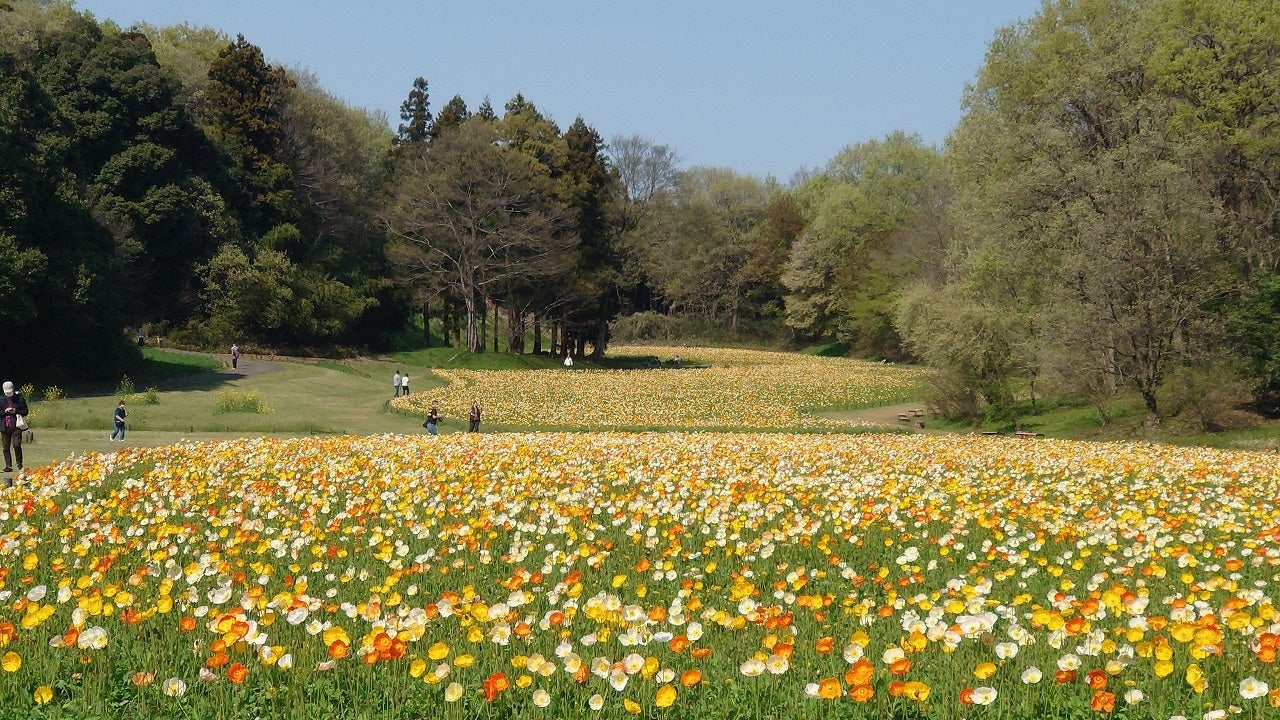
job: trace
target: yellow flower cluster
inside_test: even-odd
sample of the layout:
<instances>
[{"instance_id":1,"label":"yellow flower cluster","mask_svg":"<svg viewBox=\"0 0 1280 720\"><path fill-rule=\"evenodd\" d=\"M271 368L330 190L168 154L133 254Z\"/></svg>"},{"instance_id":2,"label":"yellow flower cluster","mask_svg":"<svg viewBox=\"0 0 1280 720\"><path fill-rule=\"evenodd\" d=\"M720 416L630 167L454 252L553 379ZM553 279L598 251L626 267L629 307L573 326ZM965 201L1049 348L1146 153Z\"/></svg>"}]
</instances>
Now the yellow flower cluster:
<instances>
[{"instance_id":1,"label":"yellow flower cluster","mask_svg":"<svg viewBox=\"0 0 1280 720\"><path fill-rule=\"evenodd\" d=\"M1150 446L964 437L738 434L462 434L437 438L397 436L256 440L131 449L34 470L29 487L0 501L0 697L89 708L126 700L142 714L173 714L176 701L197 717L239 713L245 686L289 709L300 712L327 696L308 691L331 673L353 714L380 716L388 696L430 715L443 701L478 716L497 703L503 715L602 713L615 718L682 707L724 716L716 701L791 708L795 717L825 717L827 703L864 703L855 715L975 716L971 705L993 705L1001 716L1033 717L1043 707L1074 715L1127 708L1126 717L1195 716L1242 707L1257 717L1277 713L1277 589L1280 585L1280 475L1273 455Z\"/></svg>"},{"instance_id":2,"label":"yellow flower cluster","mask_svg":"<svg viewBox=\"0 0 1280 720\"><path fill-rule=\"evenodd\" d=\"M920 379L920 369L882 365L855 360L760 351L696 348L611 348L611 355L653 355L666 360L680 356L681 366L623 370L583 369L475 371L466 370L434 371L449 383L445 390L394 399L391 405L400 411L421 414L437 399L445 417L464 418L473 399L484 408L486 421L507 425L604 429L653 428L736 428L805 429L842 427L849 424L808 414L811 409L863 407L891 402L907 395Z\"/></svg>"}]
</instances>

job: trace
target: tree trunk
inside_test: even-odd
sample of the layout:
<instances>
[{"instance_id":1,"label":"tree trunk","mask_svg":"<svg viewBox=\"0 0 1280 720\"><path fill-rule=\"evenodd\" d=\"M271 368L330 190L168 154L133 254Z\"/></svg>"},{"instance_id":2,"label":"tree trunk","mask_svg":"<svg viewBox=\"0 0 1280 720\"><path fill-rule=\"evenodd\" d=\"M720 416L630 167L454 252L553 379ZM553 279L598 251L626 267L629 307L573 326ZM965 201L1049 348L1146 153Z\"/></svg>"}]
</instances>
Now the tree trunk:
<instances>
[{"instance_id":1,"label":"tree trunk","mask_svg":"<svg viewBox=\"0 0 1280 720\"><path fill-rule=\"evenodd\" d=\"M424 347L431 348L430 320L429 301L424 300L422 307L422 316L424 328L423 333L423 339Z\"/></svg>"},{"instance_id":2,"label":"tree trunk","mask_svg":"<svg viewBox=\"0 0 1280 720\"><path fill-rule=\"evenodd\" d=\"M496 353L499 351L498 341L499 343L499 315L498 317L499 309L497 304L495 301L493 308L493 352Z\"/></svg>"},{"instance_id":3,"label":"tree trunk","mask_svg":"<svg viewBox=\"0 0 1280 720\"><path fill-rule=\"evenodd\" d=\"M464 292L465 303L467 316L467 334L466 345L468 352L475 353L483 352L484 348L483 339L483 331L484 313L479 311L474 292Z\"/></svg>"},{"instance_id":4,"label":"tree trunk","mask_svg":"<svg viewBox=\"0 0 1280 720\"><path fill-rule=\"evenodd\" d=\"M542 347L541 324L539 315L536 312L533 316L533 353L536 355L540 355L542 351Z\"/></svg>"},{"instance_id":5,"label":"tree trunk","mask_svg":"<svg viewBox=\"0 0 1280 720\"><path fill-rule=\"evenodd\" d=\"M524 334L523 313L513 307L507 310L508 328L508 352L523 354L524 350Z\"/></svg>"}]
</instances>

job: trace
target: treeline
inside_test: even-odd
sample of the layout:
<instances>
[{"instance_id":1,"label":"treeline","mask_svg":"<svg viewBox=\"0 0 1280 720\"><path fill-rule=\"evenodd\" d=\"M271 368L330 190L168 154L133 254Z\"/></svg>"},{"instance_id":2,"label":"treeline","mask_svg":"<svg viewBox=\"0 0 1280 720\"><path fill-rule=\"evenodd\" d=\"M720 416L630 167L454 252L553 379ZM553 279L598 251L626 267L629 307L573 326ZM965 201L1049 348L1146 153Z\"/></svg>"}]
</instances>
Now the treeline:
<instances>
[{"instance_id":1,"label":"treeline","mask_svg":"<svg viewBox=\"0 0 1280 720\"><path fill-rule=\"evenodd\" d=\"M121 29L100 23L60 2L14 2L0 8L0 253L0 333L5 339L6 373L46 381L111 375L137 357L124 328L142 328L195 345L261 344L378 346L404 325L406 308L384 252L385 236L376 221L391 138L385 120L346 106L319 89L311 77L267 64L260 49L241 38L231 41L216 32L185 27Z\"/></svg>"},{"instance_id":2,"label":"treeline","mask_svg":"<svg viewBox=\"0 0 1280 720\"><path fill-rule=\"evenodd\" d=\"M948 144L949 201L943 273L911 282L898 301L895 324L911 352L942 372L934 392L936 404L950 415L1015 414L1019 403L1053 392L1096 405L1106 422L1110 398L1120 389L1141 395L1150 423L1183 412L1208 430L1248 420L1233 408L1247 406L1274 416L1280 408L1280 207L1280 5L1246 0L1063 0L1046 4L1036 17L997 34L975 84L967 90L964 117Z\"/></svg>"},{"instance_id":3,"label":"treeline","mask_svg":"<svg viewBox=\"0 0 1280 720\"><path fill-rule=\"evenodd\" d=\"M1140 397L1152 424L1176 413L1209 430L1252 421L1248 412L1280 413L1280 5L1242 0L1060 0L1047 3L1035 17L997 33L975 83L967 90L962 121L941 151L901 133L846 148L823 168L800 175L786 189L719 171L676 172L663 192L635 191L643 209L624 243L657 310L700 314L725 328L744 319L774 318L790 328L792 342L839 342L864 355L923 361L937 371L930 391L932 404L947 416L1015 420L1048 397L1095 406L1106 423L1113 398L1126 390ZM631 318L630 331L661 329L661 318Z\"/></svg>"},{"instance_id":4,"label":"treeline","mask_svg":"<svg viewBox=\"0 0 1280 720\"><path fill-rule=\"evenodd\" d=\"M196 346L255 345L283 350L386 349L411 326L430 342L521 352L601 353L614 336L629 340L706 338L792 345L828 343L863 356L924 362L937 370L931 403L949 416L1013 418L1047 396L1094 404L1104 416L1116 392L1140 395L1152 420L1187 412L1208 428L1244 420L1236 408L1280 412L1280 113L1280 6L1246 0L1057 0L1023 23L999 31L966 98L961 124L941 149L901 132L845 148L826 164L781 183L716 168L683 169L677 151L640 136L603 138L580 117L564 130L520 94L496 111L486 98L474 111L457 95L436 110L423 77L409 87L395 132L385 118L343 105L304 72L272 66L255 45L205 29L142 27L124 31L74 12L67 3L26 1L0 5L0 265L0 325L16 375L87 375L130 358L124 328L143 327Z\"/></svg>"},{"instance_id":5,"label":"treeline","mask_svg":"<svg viewBox=\"0 0 1280 720\"><path fill-rule=\"evenodd\" d=\"M410 87L398 134L385 117L350 107L324 92L306 72L270 65L261 49L241 37L232 40L212 29L144 26L124 30L98 21L65 2L0 2L0 334L5 338L6 369L13 377L48 381L111 376L138 359L133 340L139 330L168 344L221 349L236 341L243 348L299 353L389 349L421 312L426 342L432 329L447 340L482 351L487 310L503 311L509 350L524 351L526 320L548 329L534 334L534 351L544 336L556 344L557 351L603 352L609 320L622 309L617 290L621 267L614 243L625 222L625 196L598 134L580 118L564 131L520 95L507 103L500 118L486 99L473 113L458 96L432 114L425 79ZM444 232L455 217L420 217L424 201L443 198L447 208L476 208L468 235ZM464 192L464 202L449 204L448 192Z\"/></svg>"}]
</instances>

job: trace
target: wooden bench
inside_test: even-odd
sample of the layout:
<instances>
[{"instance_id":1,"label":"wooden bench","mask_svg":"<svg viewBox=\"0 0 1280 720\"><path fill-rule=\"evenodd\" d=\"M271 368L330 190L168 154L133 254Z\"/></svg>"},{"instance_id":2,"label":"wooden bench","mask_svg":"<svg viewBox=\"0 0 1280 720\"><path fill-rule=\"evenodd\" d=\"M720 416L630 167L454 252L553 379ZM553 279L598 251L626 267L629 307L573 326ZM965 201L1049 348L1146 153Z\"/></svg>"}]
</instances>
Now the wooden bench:
<instances>
[{"instance_id":1,"label":"wooden bench","mask_svg":"<svg viewBox=\"0 0 1280 720\"><path fill-rule=\"evenodd\" d=\"M1036 438L1043 437L1043 435L1038 433L1033 432L1029 431L1019 430L1014 432L1014 437L1025 438Z\"/></svg>"},{"instance_id":2,"label":"wooden bench","mask_svg":"<svg viewBox=\"0 0 1280 720\"><path fill-rule=\"evenodd\" d=\"M922 409L910 409L910 414L915 417L922 417L925 415L925 411Z\"/></svg>"},{"instance_id":3,"label":"wooden bench","mask_svg":"<svg viewBox=\"0 0 1280 720\"><path fill-rule=\"evenodd\" d=\"M982 431L981 434L985 436L995 436L999 434L997 431Z\"/></svg>"},{"instance_id":4,"label":"wooden bench","mask_svg":"<svg viewBox=\"0 0 1280 720\"><path fill-rule=\"evenodd\" d=\"M897 415L899 421L904 422L911 422L911 415L907 413L901 413Z\"/></svg>"}]
</instances>

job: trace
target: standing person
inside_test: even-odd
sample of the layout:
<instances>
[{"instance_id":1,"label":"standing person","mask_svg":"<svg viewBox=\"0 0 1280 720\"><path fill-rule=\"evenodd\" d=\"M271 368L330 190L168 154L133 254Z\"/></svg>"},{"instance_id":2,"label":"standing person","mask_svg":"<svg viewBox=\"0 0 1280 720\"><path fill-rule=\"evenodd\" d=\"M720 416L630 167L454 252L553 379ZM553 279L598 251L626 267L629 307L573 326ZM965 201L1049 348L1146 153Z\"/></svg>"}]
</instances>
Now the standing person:
<instances>
[{"instance_id":1,"label":"standing person","mask_svg":"<svg viewBox=\"0 0 1280 720\"><path fill-rule=\"evenodd\" d=\"M424 427L430 435L438 435L438 425L442 418L440 414L438 401L433 401L424 423Z\"/></svg>"},{"instance_id":2,"label":"standing person","mask_svg":"<svg viewBox=\"0 0 1280 720\"><path fill-rule=\"evenodd\" d=\"M233 369L236 369L238 365L238 360L240 356L240 351L237 345L233 344L231 347L231 355L232 365Z\"/></svg>"},{"instance_id":3,"label":"standing person","mask_svg":"<svg viewBox=\"0 0 1280 720\"><path fill-rule=\"evenodd\" d=\"M564 362L564 367L568 368L572 368L574 363L572 355L566 355Z\"/></svg>"},{"instance_id":4,"label":"standing person","mask_svg":"<svg viewBox=\"0 0 1280 720\"><path fill-rule=\"evenodd\" d=\"M14 384L6 380L3 384L3 398L0 402L1 423L0 430L3 440L3 452L5 464L3 472L8 473L13 472L13 456L16 456L18 473L22 472L23 467L22 436L28 409L27 403L21 393L15 391ZM5 484L12 487L14 481L10 477Z\"/></svg>"},{"instance_id":5,"label":"standing person","mask_svg":"<svg viewBox=\"0 0 1280 720\"><path fill-rule=\"evenodd\" d=\"M392 380L393 386L393 397L399 397L401 388L401 376L398 369L393 376Z\"/></svg>"},{"instance_id":6,"label":"standing person","mask_svg":"<svg viewBox=\"0 0 1280 720\"><path fill-rule=\"evenodd\" d=\"M473 399L469 412L469 427L468 432L478 432L482 416L481 408L477 401Z\"/></svg>"},{"instance_id":7,"label":"standing person","mask_svg":"<svg viewBox=\"0 0 1280 720\"><path fill-rule=\"evenodd\" d=\"M120 441L124 441L126 429L126 424L127 412L125 406L125 402L122 398L119 403L114 412L114 428L110 438L111 441L115 441L118 433Z\"/></svg>"},{"instance_id":8,"label":"standing person","mask_svg":"<svg viewBox=\"0 0 1280 720\"><path fill-rule=\"evenodd\" d=\"M405 372L401 377L401 395L406 396L410 395L409 378L407 372Z\"/></svg>"}]
</instances>

